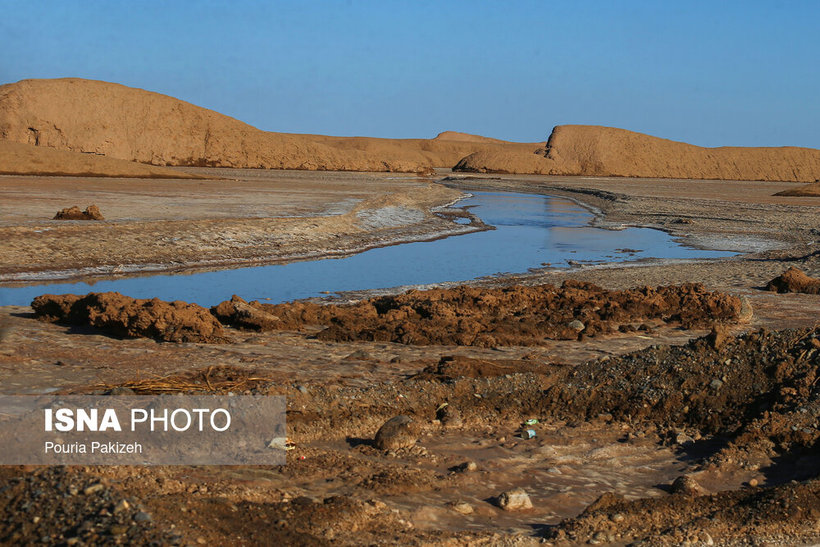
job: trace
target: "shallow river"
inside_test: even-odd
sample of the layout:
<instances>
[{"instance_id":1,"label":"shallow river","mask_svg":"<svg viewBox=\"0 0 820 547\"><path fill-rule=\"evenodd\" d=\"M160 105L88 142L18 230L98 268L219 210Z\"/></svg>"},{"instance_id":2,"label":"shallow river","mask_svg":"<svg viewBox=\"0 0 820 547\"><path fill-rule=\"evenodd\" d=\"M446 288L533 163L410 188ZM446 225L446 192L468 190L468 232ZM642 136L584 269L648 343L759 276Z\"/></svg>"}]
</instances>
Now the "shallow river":
<instances>
[{"instance_id":1,"label":"shallow river","mask_svg":"<svg viewBox=\"0 0 820 547\"><path fill-rule=\"evenodd\" d=\"M638 227L615 231L591 227L592 214L570 200L529 194L474 192L474 196L458 203L458 207L470 206L473 213L497 229L426 242L410 243L374 249L344 258L308 261L189 274L153 275L108 281L44 284L0 289L0 305L28 305L35 296L46 293L54 294L117 291L133 297L194 302L204 306L214 305L237 294L246 299L266 299L273 303L316 296L324 292L359 290L466 280L497 274L522 272L547 265L556 268L569 268L570 262L589 263L634 261L646 258L709 258L731 256L731 252L698 250L679 245L666 232Z\"/></svg>"}]
</instances>

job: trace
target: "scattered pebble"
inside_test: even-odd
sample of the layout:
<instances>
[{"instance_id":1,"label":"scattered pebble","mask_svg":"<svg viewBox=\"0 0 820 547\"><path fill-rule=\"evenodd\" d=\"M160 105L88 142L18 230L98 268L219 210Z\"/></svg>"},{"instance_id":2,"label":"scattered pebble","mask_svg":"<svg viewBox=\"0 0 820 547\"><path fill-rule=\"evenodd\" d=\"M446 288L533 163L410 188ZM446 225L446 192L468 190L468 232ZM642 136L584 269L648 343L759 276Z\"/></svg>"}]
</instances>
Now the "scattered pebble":
<instances>
[{"instance_id":1,"label":"scattered pebble","mask_svg":"<svg viewBox=\"0 0 820 547\"><path fill-rule=\"evenodd\" d=\"M474 510L473 506L466 502L462 501L457 501L451 505L452 509L458 513L463 515L467 515L472 514Z\"/></svg>"}]
</instances>

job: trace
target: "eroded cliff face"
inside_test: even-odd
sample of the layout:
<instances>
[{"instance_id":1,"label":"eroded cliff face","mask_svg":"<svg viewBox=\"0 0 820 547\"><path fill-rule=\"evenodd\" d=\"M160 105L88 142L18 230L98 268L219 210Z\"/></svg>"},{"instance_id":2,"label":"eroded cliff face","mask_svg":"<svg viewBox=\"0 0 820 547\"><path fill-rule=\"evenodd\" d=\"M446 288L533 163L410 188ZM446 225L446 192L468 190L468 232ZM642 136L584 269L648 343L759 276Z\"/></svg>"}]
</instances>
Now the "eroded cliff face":
<instances>
[{"instance_id":1,"label":"eroded cliff face","mask_svg":"<svg viewBox=\"0 0 820 547\"><path fill-rule=\"evenodd\" d=\"M133 178L194 179L205 177L170 168L151 165L89 153L75 152L5 140L0 140L0 174L9 175L24 175Z\"/></svg>"},{"instance_id":2,"label":"eroded cliff face","mask_svg":"<svg viewBox=\"0 0 820 547\"><path fill-rule=\"evenodd\" d=\"M0 139L55 149L89 153L155 165L334 170L418 172L438 167L451 167L461 158L475 151L506 145L503 141L447 132L434 139L388 139L334 137L266 132L224 115L165 95L106 82L69 78L50 80L25 80L0 87Z\"/></svg>"},{"instance_id":3,"label":"eroded cliff face","mask_svg":"<svg viewBox=\"0 0 820 547\"><path fill-rule=\"evenodd\" d=\"M596 126L567 125L555 127L546 145L525 147L518 145L513 148L478 151L462 159L454 169L462 171L564 175L609 176L661 178L813 182L820 176L820 150L794 147L765 148L761 147L733 147L705 148L650 136L621 129Z\"/></svg>"}]
</instances>

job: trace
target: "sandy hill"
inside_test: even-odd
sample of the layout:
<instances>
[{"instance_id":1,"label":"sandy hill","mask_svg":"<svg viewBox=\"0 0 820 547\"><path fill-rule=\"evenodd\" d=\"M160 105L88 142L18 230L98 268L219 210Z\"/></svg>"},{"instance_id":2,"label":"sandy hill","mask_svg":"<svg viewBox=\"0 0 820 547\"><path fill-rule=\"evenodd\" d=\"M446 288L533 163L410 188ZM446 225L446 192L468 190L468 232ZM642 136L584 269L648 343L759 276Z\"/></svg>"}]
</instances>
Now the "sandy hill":
<instances>
[{"instance_id":1,"label":"sandy hill","mask_svg":"<svg viewBox=\"0 0 820 547\"><path fill-rule=\"evenodd\" d=\"M459 141L463 142L484 143L510 144L509 142L493 138L459 132L453 131L445 131L438 134L433 140Z\"/></svg>"},{"instance_id":2,"label":"sandy hill","mask_svg":"<svg viewBox=\"0 0 820 547\"><path fill-rule=\"evenodd\" d=\"M546 144L520 144L450 131L443 132L433 139L387 139L294 134L265 132L232 118L165 95L105 82L69 78L52 80L27 80L0 86L0 140L162 166L185 165L230 167L409 172L429 171L434 167L452 167L464 171L571 175L758 180L813 182L820 177L820 150L801 148L705 148L618 129L594 126L556 126Z\"/></svg>"},{"instance_id":3,"label":"sandy hill","mask_svg":"<svg viewBox=\"0 0 820 547\"><path fill-rule=\"evenodd\" d=\"M0 86L0 139L64 150L91 153L156 165L183 165L237 167L417 172L436 167L450 167L470 153L502 145L475 139L388 139L332 137L265 132L232 118L165 95L105 82L69 78L50 80L27 80Z\"/></svg>"},{"instance_id":4,"label":"sandy hill","mask_svg":"<svg viewBox=\"0 0 820 547\"><path fill-rule=\"evenodd\" d=\"M725 147L705 148L650 136L621 129L596 126L567 125L555 127L546 145L536 146L515 145L478 151L460 160L455 170L481 172L664 178L814 182L820 175L820 150L794 147L764 148Z\"/></svg>"},{"instance_id":5,"label":"sandy hill","mask_svg":"<svg viewBox=\"0 0 820 547\"><path fill-rule=\"evenodd\" d=\"M91 154L52 149L47 147L30 145L6 140L0 140L0 174L11 175L40 175L63 176L108 177L143 178L172 178L193 179L204 178L198 175L184 173L173 169Z\"/></svg>"}]
</instances>

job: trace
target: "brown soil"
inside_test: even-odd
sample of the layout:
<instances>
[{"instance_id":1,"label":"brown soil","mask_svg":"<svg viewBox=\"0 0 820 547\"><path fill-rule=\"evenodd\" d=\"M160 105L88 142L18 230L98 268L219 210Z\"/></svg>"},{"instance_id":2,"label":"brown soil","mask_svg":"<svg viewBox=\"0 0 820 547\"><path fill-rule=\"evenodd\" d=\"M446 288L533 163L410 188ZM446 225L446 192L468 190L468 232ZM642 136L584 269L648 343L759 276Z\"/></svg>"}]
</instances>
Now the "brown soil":
<instances>
[{"instance_id":1,"label":"brown soil","mask_svg":"<svg viewBox=\"0 0 820 547\"><path fill-rule=\"evenodd\" d=\"M815 182L815 183L804 185L800 187L777 192L775 196L820 197L820 183Z\"/></svg>"},{"instance_id":2,"label":"brown soil","mask_svg":"<svg viewBox=\"0 0 820 547\"><path fill-rule=\"evenodd\" d=\"M697 497L678 494L663 498L634 501L619 500L600 509L585 512L577 518L565 521L547 531L547 539L557 545L600 544L615 542L626 544L651 545L743 545L763 543L769 545L809 545L819 537L815 523L820 511L817 500L820 495L820 481L812 480L801 484L790 484L767 488L750 488Z\"/></svg>"},{"instance_id":3,"label":"brown soil","mask_svg":"<svg viewBox=\"0 0 820 547\"><path fill-rule=\"evenodd\" d=\"M30 515L67 514L44 525L10 516L0 527L0 537L30 538L36 531L58 540L89 532L104 538L120 533L176 533L182 542L221 542L239 536L245 544L260 545L277 538L302 544L358 544L389 538L406 545L459 541L475 545L522 541L539 535L559 544L610 541L679 544L688 539L707 542L705 533L721 544L766 540L789 544L818 537L815 526L819 509L816 465L820 392L814 384L820 359L819 329L775 331L758 331L728 339L718 350L707 336L681 346L657 347L576 366L553 366L534 371L472 377L470 373L445 379L419 377L353 388L330 384L298 390L288 383L249 385L247 393L285 393L288 397L288 428L296 446L286 467L219 469L113 467L69 468L60 477L19 469L5 469L0 484L14 486L15 507L28 504ZM577 507L579 495L588 505L613 483L596 477L594 461L608 462L610 472L636 478L641 464L623 459L668 450L686 464L667 470L650 495L609 494L584 511L564 507L563 514L579 515L558 522L544 511L552 502ZM137 516L106 511L85 501L62 506L44 500L61 500L73 485L85 486L102 482L105 508L124 498L151 518L135 529L112 528ZM533 499L534 508L509 514L493 506L499 493L521 485ZM376 445L379 427L399 413L406 417L394 422L397 445ZM461 424L445 426L437 421L442 400L460 411ZM535 415L540 419L537 438L525 442L518 436L519 424ZM203 394L237 389L231 381L211 385L200 375L196 384ZM688 477L682 493L671 486L683 468ZM732 492L711 493L727 480L737 485ZM466 500L474 512L466 516L452 509ZM228 379L242 381L242 374L227 370ZM170 382L147 392L167 393ZM737 489L754 477L758 487ZM518 522L515 535L502 530ZM722 375L721 386L712 385L714 375ZM76 526L89 521L81 533ZM591 438L602 444L584 444Z\"/></svg>"},{"instance_id":4,"label":"brown soil","mask_svg":"<svg viewBox=\"0 0 820 547\"><path fill-rule=\"evenodd\" d=\"M116 336L126 338L145 337L168 342L200 342L221 343L227 340L220 324L206 309L194 304L188 304L180 301L166 302L156 299L135 299L114 293L90 293L84 296L70 295L41 295L31 302L35 315L40 320L80 326L90 326Z\"/></svg>"},{"instance_id":5,"label":"brown soil","mask_svg":"<svg viewBox=\"0 0 820 547\"><path fill-rule=\"evenodd\" d=\"M237 297L214 308L214 312L223 323L259 330L271 329L303 330L310 327L323 326L317 337L322 340L339 342L360 341L385 341L422 345L465 345L487 347L510 345L524 346L541 344L550 339L572 339L602 335L620 330L625 332L649 329L646 323L658 320L690 328L716 322L736 321L740 315L741 301L736 296L707 292L701 284L672 287L644 288L626 291L608 291L592 284L567 281L559 289L551 285L497 289L462 287L409 292L401 295L375 298L344 306L298 302L274 305L253 302L246 304ZM245 306L259 310L254 321Z\"/></svg>"},{"instance_id":6,"label":"brown soil","mask_svg":"<svg viewBox=\"0 0 820 547\"><path fill-rule=\"evenodd\" d=\"M488 378L520 373L544 371L546 364L530 359L511 360L493 359L476 359L458 355L442 356L437 364L426 367L423 371L413 377L423 379L435 379L441 381L451 381L461 378Z\"/></svg>"},{"instance_id":7,"label":"brown soil","mask_svg":"<svg viewBox=\"0 0 820 547\"><path fill-rule=\"evenodd\" d=\"M820 411L820 392L816 385L820 353L819 329L773 332L759 331L732 340L721 350L710 349L704 339L682 347L650 349L604 364L590 363L568 375L568 386L555 385L544 396L554 401L556 412L571 414L576 411L592 416L601 411L613 413L615 419L654 420L661 427L690 428L699 434L720 432L729 442L703 460L697 475L704 482L719 469L740 467L764 475L770 487L754 488L763 481L753 478L750 490L727 492L692 498L686 492L655 500L628 501L611 495L608 503L596 503L578 517L566 520L548 531L549 539L579 543L594 540L679 544L685 541L706 542L706 534L723 543L733 543L744 538L786 535L816 537L816 521L820 513L820 487L816 466L820 434L816 421ZM722 378L719 384L710 378ZM690 439L691 449L697 444Z\"/></svg>"},{"instance_id":8,"label":"brown soil","mask_svg":"<svg viewBox=\"0 0 820 547\"><path fill-rule=\"evenodd\" d=\"M0 139L62 150L90 153L156 165L324 170L428 172L434 167L451 167L461 158L480 149L509 146L498 141L446 133L437 139L380 139L360 137L336 137L265 132L232 118L168 96L105 82L70 78L50 80L25 80L0 87Z\"/></svg>"},{"instance_id":9,"label":"brown soil","mask_svg":"<svg viewBox=\"0 0 820 547\"><path fill-rule=\"evenodd\" d=\"M76 205L69 208L62 209L55 215L54 220L105 220L98 207L92 204L83 211L80 210Z\"/></svg>"},{"instance_id":10,"label":"brown soil","mask_svg":"<svg viewBox=\"0 0 820 547\"><path fill-rule=\"evenodd\" d=\"M132 178L189 179L200 179L205 177L191 173L187 173L168 168L144 164L91 153L81 153L0 139L0 174L5 175L95 177Z\"/></svg>"},{"instance_id":11,"label":"brown soil","mask_svg":"<svg viewBox=\"0 0 820 547\"><path fill-rule=\"evenodd\" d=\"M549 175L571 175L661 178L815 182L820 176L820 150L794 147L764 148L750 148L733 147L705 148L615 128L595 126L568 125L555 127L546 145L511 148L497 148L478 151L460 160L453 170L486 173L523 173Z\"/></svg>"},{"instance_id":12,"label":"brown soil","mask_svg":"<svg viewBox=\"0 0 820 547\"><path fill-rule=\"evenodd\" d=\"M733 258L710 261L663 261L533 272L472 282L474 286L559 285L566 279L591 282L614 291L634 287L703 282L710 290L747 297L756 311L749 324L693 331L655 320L651 331L621 332L575 340L552 340L536 346L426 346L381 342L334 342L315 339L315 329L299 332L222 328L235 344L158 344L146 338L115 339L93 330L33 320L29 307L0 306L0 391L10 394L62 392L283 394L288 399L288 435L295 445L283 467L92 467L0 469L0 496L9 510L0 523L0 543L63 543L76 536L86 544L120 543L243 544L311 544L506 545L603 543L796 545L818 542L818 365L820 300L813 294L767 292L760 287L793 264L814 275L818 272L816 198L771 197L789 183L499 177L492 181L470 180L470 186L569 195L601 210L597 224L612 227L648 223L694 242L759 240L778 245ZM232 226L232 238L256 225L247 215L286 213L331 229L321 214L350 210L338 205L393 183L386 177L369 186L369 174L349 181L355 192L336 186L353 175L301 173L289 187L244 177L227 199L216 184L178 181L176 187L145 180L125 193L94 179L87 184L109 198L76 197L75 183L42 179L38 187L6 178L2 191L3 255L13 254L24 265L32 255L47 261L61 240L32 230L18 237L28 254L9 244L11 230L43 229L94 228L98 223L37 223L65 203L99 203L110 219L138 215L147 245L165 220L185 211L181 229L198 231L204 218ZM373 443L380 426L400 414L420 425L415 445L382 451ZM528 494L534 508L507 512L493 504L500 494L519 488ZM74 239L80 266L102 235L85 232ZM306 228L303 248L324 252L335 247ZM145 515L112 512L122 498ZM342 302L387 293L343 294ZM99 497L83 495L83 489L100 482ZM134 240L125 240L122 252L136 253ZM538 435L525 440L523 429L533 429Z\"/></svg>"},{"instance_id":13,"label":"brown soil","mask_svg":"<svg viewBox=\"0 0 820 547\"><path fill-rule=\"evenodd\" d=\"M780 293L795 293L820 294L820 279L814 278L807 275L801 270L793 266L782 274L768 282L766 286L766 290L773 291Z\"/></svg>"}]
</instances>

